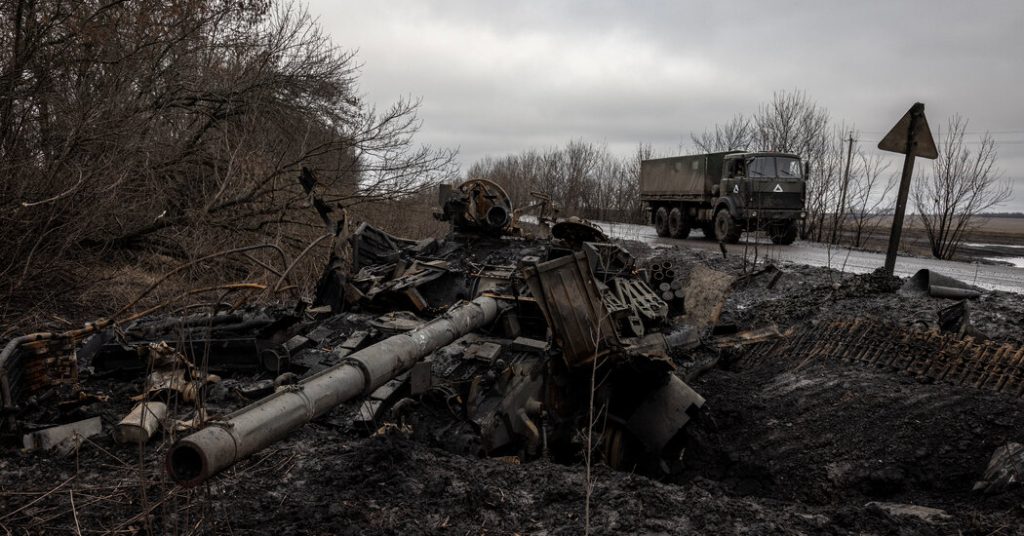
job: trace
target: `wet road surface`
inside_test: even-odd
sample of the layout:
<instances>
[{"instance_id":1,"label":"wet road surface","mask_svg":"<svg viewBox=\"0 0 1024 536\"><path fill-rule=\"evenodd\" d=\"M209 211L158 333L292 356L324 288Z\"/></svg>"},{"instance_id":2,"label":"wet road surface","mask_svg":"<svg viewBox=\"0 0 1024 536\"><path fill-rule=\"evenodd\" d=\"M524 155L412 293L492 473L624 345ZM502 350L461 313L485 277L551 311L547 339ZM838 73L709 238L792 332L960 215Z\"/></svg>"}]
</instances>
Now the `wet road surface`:
<instances>
[{"instance_id":1,"label":"wet road surface","mask_svg":"<svg viewBox=\"0 0 1024 536\"><path fill-rule=\"evenodd\" d=\"M726 246L728 255L747 256L752 259L757 255L758 260L766 258L771 260L816 266L827 266L847 273L868 273L884 265L885 258L883 254L828 247L819 243L798 241L790 246L776 246L766 238L755 239L750 233L744 233L740 243ZM947 261L922 257L897 257L895 274L906 278L925 268L983 288L1024 293L1024 268L953 261ZM651 226L606 222L596 222L610 237L642 241L654 247L670 247L674 246L719 251L719 243L705 239L700 230L694 230L688 239L659 238Z\"/></svg>"}]
</instances>

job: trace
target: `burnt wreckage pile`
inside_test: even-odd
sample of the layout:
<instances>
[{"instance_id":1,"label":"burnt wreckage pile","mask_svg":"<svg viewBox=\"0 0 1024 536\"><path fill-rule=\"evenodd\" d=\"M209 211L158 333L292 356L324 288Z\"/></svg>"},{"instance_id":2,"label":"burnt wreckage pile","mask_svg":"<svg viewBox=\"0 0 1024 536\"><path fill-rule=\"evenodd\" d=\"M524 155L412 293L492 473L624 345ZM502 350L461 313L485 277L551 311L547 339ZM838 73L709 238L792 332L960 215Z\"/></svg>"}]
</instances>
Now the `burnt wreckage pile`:
<instances>
[{"instance_id":1,"label":"burnt wreckage pile","mask_svg":"<svg viewBox=\"0 0 1024 536\"><path fill-rule=\"evenodd\" d=\"M603 500L638 493L676 512L697 499L710 517L727 520L787 510L821 528L822 511L840 522L864 495L949 508L949 501L996 506L1019 498L1024 452L1016 421L1024 391L1024 349L1001 323L1004 311L1019 311L971 286L925 271L904 282L882 273L848 277L835 285L832 273L804 267L784 271L769 265L737 277L704 266L739 266L737 262L676 253L639 261L584 220L550 218L550 198L517 211L498 185L476 180L441 192L438 216L453 226L445 240L405 240L364 224L348 229L343 215L317 198L311 174L302 179L335 242L313 301L264 306L216 305L212 313L119 313L72 331L25 335L8 342L0 355L0 437L28 451L50 453L0 459L0 467L18 487L32 475L46 486L35 499L19 487L24 503L7 515L49 519L68 509L59 503L40 515L32 510L67 482L68 472L95 477L99 471L118 489L139 478L110 441L138 445L139 465L169 474L146 485L198 485L245 457L251 458L196 495L172 486L165 497L198 496L205 517L211 488L228 500L219 506L248 516L253 505L284 504L277 494L303 489L290 504L309 504L298 516L319 525L324 504L344 504L352 497L403 511L437 488L426 484L411 496L390 478L441 460L446 469L409 477L448 485L451 473L470 481L504 475L490 485L523 484L527 500L502 507L517 513L579 484L580 467L547 468L541 476L500 463L466 467L463 458L427 449L397 454L411 443L381 436L352 449L344 437L396 434L453 451L516 462L542 458L573 464L586 455L623 470L688 480L688 485L639 488L630 476L607 477ZM443 523L481 504L457 494L447 501L406 512L407 517L439 516ZM545 239L532 238L517 222L524 211L538 209ZM752 473L758 481L770 503L748 503ZM912 302L899 315L869 316L897 300ZM578 510L574 493L563 494L569 510L555 510L548 521ZM293 434L275 468L273 444ZM841 502L836 514L820 508L818 496ZM281 258L282 270L267 269L283 282L292 263ZM124 469L98 462L114 453ZM296 458L301 471L277 470ZM878 520L867 510L865 528Z\"/></svg>"},{"instance_id":2,"label":"burnt wreckage pile","mask_svg":"<svg viewBox=\"0 0 1024 536\"><path fill-rule=\"evenodd\" d=\"M715 324L734 277L706 268L695 268L686 279L672 277L670 266L639 267L633 257L584 220L545 218L551 202L539 195L540 221L550 227L550 240L526 237L507 195L494 183L472 180L457 188L442 188L440 218L452 223L452 233L443 240L406 241L363 223L350 234L322 203L316 205L339 239L312 304L230 310L176 317L143 317L112 329L106 320L73 332L36 334L10 341L0 362L4 428L30 448L52 448L101 432L99 419L70 420L118 396L97 386L99 380L146 378L131 410L113 432L120 442L146 442L161 430L175 438L165 460L171 478L193 486L346 402L361 400L350 424L373 431L392 422L446 448L480 455L577 461L587 442L613 467L664 475L679 465L685 426L705 401L675 374L671 355L697 347ZM653 279L669 284L666 290L651 289ZM236 404L224 406L225 392Z\"/></svg>"}]
</instances>

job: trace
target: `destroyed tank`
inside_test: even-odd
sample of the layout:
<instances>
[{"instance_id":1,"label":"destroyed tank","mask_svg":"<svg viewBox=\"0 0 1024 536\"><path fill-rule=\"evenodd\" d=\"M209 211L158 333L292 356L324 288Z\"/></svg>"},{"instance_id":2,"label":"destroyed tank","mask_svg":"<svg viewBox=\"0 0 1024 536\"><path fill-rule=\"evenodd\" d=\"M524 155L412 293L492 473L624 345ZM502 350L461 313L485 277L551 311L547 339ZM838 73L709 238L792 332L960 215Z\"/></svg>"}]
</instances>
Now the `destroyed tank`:
<instances>
[{"instance_id":1,"label":"destroyed tank","mask_svg":"<svg viewBox=\"0 0 1024 536\"><path fill-rule=\"evenodd\" d=\"M451 235L441 240L406 241L363 223L346 237L341 224L322 214L339 238L312 305L163 319L143 319L122 329L116 338L103 331L76 354L95 368L147 370L153 342L171 337L187 341L178 362L188 364L185 381L199 397L209 396L210 385L241 370L267 379L234 389L241 398L255 401L226 415L209 417L197 411L194 431L178 439L168 451L166 466L172 479L193 486L344 404L350 410L352 426L370 433L393 424L435 445L474 455L512 457L521 461L544 457L567 462L578 461L588 444L612 467L662 475L678 467L687 425L705 401L676 375L670 353L696 347L712 323L732 280L727 275L695 272L687 284L664 277L671 270L642 270L627 251L610 241L597 227L579 219L549 220L551 238L532 238L522 229L508 196L492 184L478 182L446 191L441 217L453 224ZM658 271L657 292L650 287L651 271ZM687 295L699 296L686 311Z\"/></svg>"},{"instance_id":2,"label":"destroyed tank","mask_svg":"<svg viewBox=\"0 0 1024 536\"><path fill-rule=\"evenodd\" d=\"M449 449L485 456L513 456L522 461L544 455L566 460L578 459L584 437L600 449L608 465L657 473L670 472L679 461L685 425L704 400L673 373L668 349L696 345L704 325L669 326L669 305L650 288L628 252L608 240L598 228L576 218L554 223L549 240L523 238L508 194L491 182L471 181L456 188L442 189L440 218L453 224L448 239L412 243L363 224L348 239L350 270L327 270L315 305L330 305L331 313L387 312L369 325L387 339L350 354L344 343L331 351L340 361L177 442L168 454L168 472L178 481L192 485L286 435L289 431L355 397L367 396L353 422L371 431L390 421L412 428L416 434Z\"/></svg>"}]
</instances>

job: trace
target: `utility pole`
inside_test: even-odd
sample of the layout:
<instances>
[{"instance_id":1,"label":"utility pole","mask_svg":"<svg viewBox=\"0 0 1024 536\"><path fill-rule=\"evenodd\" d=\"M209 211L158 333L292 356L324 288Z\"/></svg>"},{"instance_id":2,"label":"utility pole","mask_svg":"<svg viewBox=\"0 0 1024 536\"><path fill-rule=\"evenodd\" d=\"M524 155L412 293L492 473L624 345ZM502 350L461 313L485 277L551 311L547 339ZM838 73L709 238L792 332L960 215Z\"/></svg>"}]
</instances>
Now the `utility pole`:
<instances>
[{"instance_id":1,"label":"utility pole","mask_svg":"<svg viewBox=\"0 0 1024 536\"><path fill-rule=\"evenodd\" d=\"M843 184L832 231L831 243L837 244L837 234L845 219L845 204L848 188L852 156L852 149L854 141L851 130L848 141L848 151Z\"/></svg>"}]
</instances>

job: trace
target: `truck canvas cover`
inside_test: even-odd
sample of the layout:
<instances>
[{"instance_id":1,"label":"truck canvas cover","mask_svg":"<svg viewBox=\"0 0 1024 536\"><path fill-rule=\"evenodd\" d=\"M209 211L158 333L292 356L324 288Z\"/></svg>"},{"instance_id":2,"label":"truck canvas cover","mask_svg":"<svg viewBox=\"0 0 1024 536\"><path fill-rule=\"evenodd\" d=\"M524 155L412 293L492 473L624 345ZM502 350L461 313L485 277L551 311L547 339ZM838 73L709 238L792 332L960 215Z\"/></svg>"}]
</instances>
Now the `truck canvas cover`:
<instances>
[{"instance_id":1,"label":"truck canvas cover","mask_svg":"<svg viewBox=\"0 0 1024 536\"><path fill-rule=\"evenodd\" d=\"M721 179L723 156L741 151L725 152L647 160L642 162L641 168L640 187L642 196L647 197L670 196L687 196L702 197L711 195L712 187Z\"/></svg>"}]
</instances>

